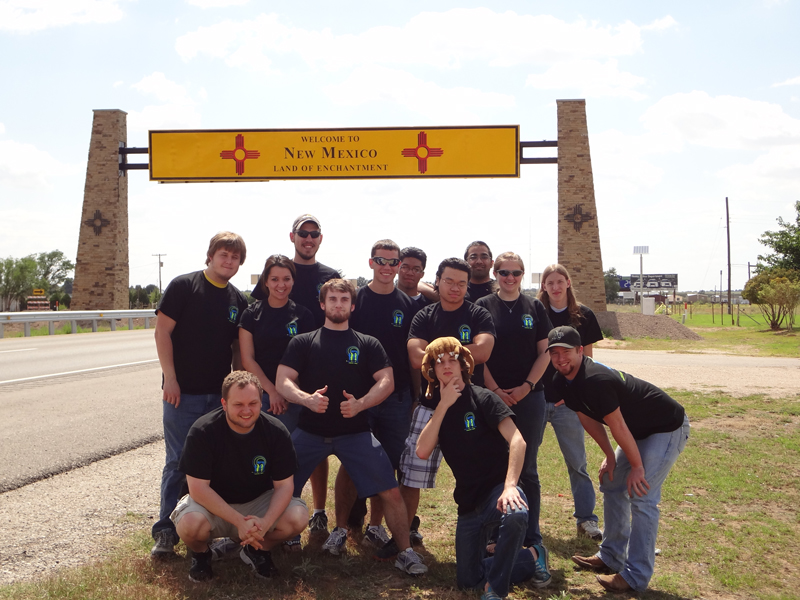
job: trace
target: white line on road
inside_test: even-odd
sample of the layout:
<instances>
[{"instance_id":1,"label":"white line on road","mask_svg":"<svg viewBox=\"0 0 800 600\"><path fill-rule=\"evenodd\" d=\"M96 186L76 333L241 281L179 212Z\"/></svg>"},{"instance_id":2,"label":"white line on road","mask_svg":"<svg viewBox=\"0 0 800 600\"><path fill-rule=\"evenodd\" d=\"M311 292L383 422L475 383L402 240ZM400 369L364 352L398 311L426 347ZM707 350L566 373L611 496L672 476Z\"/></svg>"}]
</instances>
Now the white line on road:
<instances>
[{"instance_id":1,"label":"white line on road","mask_svg":"<svg viewBox=\"0 0 800 600\"><path fill-rule=\"evenodd\" d=\"M4 353L19 352L37 350L37 348L28 348L26 349L22 349L8 350L0 351L0 353Z\"/></svg>"},{"instance_id":2,"label":"white line on road","mask_svg":"<svg viewBox=\"0 0 800 600\"><path fill-rule=\"evenodd\" d=\"M79 370L52 374L29 377L10 380L0 381L0 385L41 379L61 376L88 372L111 369L116 368L149 363L158 362L158 359L151 359L149 360L139 361L114 365Z\"/></svg>"}]
</instances>

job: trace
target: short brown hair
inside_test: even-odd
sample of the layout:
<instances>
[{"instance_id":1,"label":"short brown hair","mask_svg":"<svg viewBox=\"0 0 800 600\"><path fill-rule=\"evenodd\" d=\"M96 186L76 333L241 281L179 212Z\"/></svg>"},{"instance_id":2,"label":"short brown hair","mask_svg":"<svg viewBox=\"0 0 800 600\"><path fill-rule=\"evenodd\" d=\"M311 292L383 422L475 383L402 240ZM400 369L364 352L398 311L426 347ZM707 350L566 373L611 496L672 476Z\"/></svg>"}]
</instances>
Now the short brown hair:
<instances>
[{"instance_id":1,"label":"short brown hair","mask_svg":"<svg viewBox=\"0 0 800 600\"><path fill-rule=\"evenodd\" d=\"M244 264L246 256L246 248L245 243L241 236L232 232L226 231L218 233L211 238L207 254L207 259L205 264L208 266L211 262L212 258L219 249L223 248L240 255L240 265Z\"/></svg>"},{"instance_id":2,"label":"short brown hair","mask_svg":"<svg viewBox=\"0 0 800 600\"><path fill-rule=\"evenodd\" d=\"M249 385L253 385L258 390L259 395L263 393L263 389L257 377L253 374L247 371L240 370L238 371L233 371L224 379L221 392L222 398L226 400L231 388L235 386L240 389L242 389Z\"/></svg>"},{"instance_id":3,"label":"short brown hair","mask_svg":"<svg viewBox=\"0 0 800 600\"><path fill-rule=\"evenodd\" d=\"M355 301L356 291L351 282L347 280L339 278L333 278L324 283L320 290L319 299L321 303L325 302L328 291L332 289L339 292L349 292L352 301Z\"/></svg>"},{"instance_id":4,"label":"short brown hair","mask_svg":"<svg viewBox=\"0 0 800 600\"><path fill-rule=\"evenodd\" d=\"M381 249L386 250L393 251L397 251L399 256L400 252L400 248L393 240L389 239L385 239L377 241L373 245L371 251L371 257L374 257L376 255L376 251Z\"/></svg>"}]
</instances>

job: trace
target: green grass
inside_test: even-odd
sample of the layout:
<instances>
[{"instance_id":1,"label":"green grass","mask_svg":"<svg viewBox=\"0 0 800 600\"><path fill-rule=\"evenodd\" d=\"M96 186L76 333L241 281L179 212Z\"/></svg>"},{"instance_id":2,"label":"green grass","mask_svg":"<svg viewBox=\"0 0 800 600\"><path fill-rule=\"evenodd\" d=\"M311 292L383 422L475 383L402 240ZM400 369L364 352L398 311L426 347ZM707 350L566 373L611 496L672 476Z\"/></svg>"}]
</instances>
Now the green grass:
<instances>
[{"instance_id":1,"label":"green grass","mask_svg":"<svg viewBox=\"0 0 800 600\"><path fill-rule=\"evenodd\" d=\"M40 336L45 336L49 335L49 329L47 325L40 327L31 327L31 337ZM71 323L67 322L55 329L55 335L63 335L72 334L72 330ZM110 325L107 325L108 321L99 321L97 332L104 332L111 331ZM15 338L24 337L24 331L13 332L5 331L4 338ZM121 323L117 324L116 331L128 331L127 320ZM92 332L91 327L79 327L77 333L88 333ZM134 329L144 329L144 326L134 326Z\"/></svg>"},{"instance_id":2,"label":"green grass","mask_svg":"<svg viewBox=\"0 0 800 600\"><path fill-rule=\"evenodd\" d=\"M648 593L615 597L666 600L700 597L778 599L796 598L800 582L794 546L800 532L800 461L800 399L769 399L759 396L736 398L727 395L670 391L686 408L693 426L690 440L663 487L656 570ZM282 576L271 582L256 581L237 558L214 564L215 581L204 587L187 581L188 559L153 564L148 557L151 542L146 516L130 513L119 515L126 522L141 522L142 530L120 540L106 559L79 569L66 570L53 577L0 588L0 598L39 599L179 599L278 598L294 600L321 599L354 600L364 598L410 599L415 598L455 600L477 598L477 593L456 590L453 540L456 512L452 497L453 479L444 465L437 480L438 488L423 492L419 510L425 542L423 554L431 572L418 580L403 575L390 564L374 562L354 538L348 541L348 559L325 556L319 552L320 541L313 542L299 555L275 554ZM576 537L569 481L552 429L548 426L540 453L539 468L543 492L541 527L550 555L553 584L542 591L524 586L513 589L511 599L576 600L582 598L610 598L595 583L593 574L575 568L568 558L575 553L594 553L596 544ZM588 439L589 472L595 478L602 456L598 448ZM598 494L597 514L602 517L602 495ZM333 514L332 497L329 493L329 514Z\"/></svg>"}]
</instances>

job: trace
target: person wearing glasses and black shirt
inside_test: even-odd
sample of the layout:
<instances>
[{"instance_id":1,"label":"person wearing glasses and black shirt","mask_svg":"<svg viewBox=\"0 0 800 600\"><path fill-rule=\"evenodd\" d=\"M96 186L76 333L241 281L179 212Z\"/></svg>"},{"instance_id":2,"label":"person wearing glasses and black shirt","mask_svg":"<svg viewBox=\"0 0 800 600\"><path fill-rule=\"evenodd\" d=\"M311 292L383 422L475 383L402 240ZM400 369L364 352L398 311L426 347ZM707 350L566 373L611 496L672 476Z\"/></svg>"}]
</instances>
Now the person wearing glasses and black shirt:
<instances>
[{"instance_id":1,"label":"person wearing glasses and black shirt","mask_svg":"<svg viewBox=\"0 0 800 600\"><path fill-rule=\"evenodd\" d=\"M477 240L470 243L464 253L464 258L471 268L471 274L466 297L468 301L475 303L481 298L487 296L495 291L496 282L490 278L490 273L493 263L492 252L486 243L482 241Z\"/></svg>"},{"instance_id":2,"label":"person wearing glasses and black shirt","mask_svg":"<svg viewBox=\"0 0 800 600\"><path fill-rule=\"evenodd\" d=\"M547 353L548 335L552 327L545 308L539 300L522 294L521 289L525 271L521 257L514 252L503 252L494 262L494 275L499 285L498 293L480 298L477 305L488 310L492 317L496 330L496 340L484 372L485 387L495 393L514 412L517 427L526 443L525 459L519 483L528 499L529 517L524 543L526 547L543 544L539 528L540 488L537 464L538 449L541 444L545 420L545 403L544 388L540 380L550 361Z\"/></svg>"}]
</instances>

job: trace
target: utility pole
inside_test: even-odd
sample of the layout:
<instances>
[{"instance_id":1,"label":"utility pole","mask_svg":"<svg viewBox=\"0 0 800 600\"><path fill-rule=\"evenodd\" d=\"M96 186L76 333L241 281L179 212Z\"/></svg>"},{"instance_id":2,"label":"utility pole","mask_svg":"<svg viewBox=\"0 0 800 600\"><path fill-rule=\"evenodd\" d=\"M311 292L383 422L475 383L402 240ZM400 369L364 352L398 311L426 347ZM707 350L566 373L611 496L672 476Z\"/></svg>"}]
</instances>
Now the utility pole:
<instances>
[{"instance_id":1,"label":"utility pole","mask_svg":"<svg viewBox=\"0 0 800 600\"><path fill-rule=\"evenodd\" d=\"M159 297L162 293L162 288L161 269L163 266L163 262L161 261L161 257L164 256L168 256L165 254L154 254L151 256L157 256L159 260Z\"/></svg>"},{"instance_id":2,"label":"utility pole","mask_svg":"<svg viewBox=\"0 0 800 600\"><path fill-rule=\"evenodd\" d=\"M727 265L728 269L728 314L732 316L731 291L731 257L730 234L730 229L729 208L728 197L725 198L726 210L726 219L727 241L727 251L728 261Z\"/></svg>"}]
</instances>

